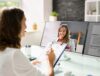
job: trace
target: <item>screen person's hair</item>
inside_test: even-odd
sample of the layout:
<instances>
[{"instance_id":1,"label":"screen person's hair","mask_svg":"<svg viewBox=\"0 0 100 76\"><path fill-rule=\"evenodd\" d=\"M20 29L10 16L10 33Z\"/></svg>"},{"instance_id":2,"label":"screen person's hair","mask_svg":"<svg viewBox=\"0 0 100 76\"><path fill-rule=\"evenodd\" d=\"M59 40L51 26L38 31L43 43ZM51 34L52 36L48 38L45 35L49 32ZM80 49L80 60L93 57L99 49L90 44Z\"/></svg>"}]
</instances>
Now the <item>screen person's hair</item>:
<instances>
[{"instance_id":1,"label":"screen person's hair","mask_svg":"<svg viewBox=\"0 0 100 76\"><path fill-rule=\"evenodd\" d=\"M60 29L64 27L66 30L66 34L63 39L64 44L65 43L69 42L69 30L67 25L65 24L60 24L60 26L58 30L58 34L60 30ZM59 34L58 35L59 37Z\"/></svg>"}]
</instances>

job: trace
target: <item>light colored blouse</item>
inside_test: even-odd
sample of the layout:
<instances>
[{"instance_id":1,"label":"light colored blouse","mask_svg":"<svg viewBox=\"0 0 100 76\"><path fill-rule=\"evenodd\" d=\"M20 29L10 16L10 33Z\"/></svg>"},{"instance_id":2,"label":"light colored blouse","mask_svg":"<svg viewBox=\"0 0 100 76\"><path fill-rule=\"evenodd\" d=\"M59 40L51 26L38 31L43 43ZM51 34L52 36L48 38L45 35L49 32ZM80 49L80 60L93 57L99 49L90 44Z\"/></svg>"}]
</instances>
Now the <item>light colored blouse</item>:
<instances>
[{"instance_id":1,"label":"light colored blouse","mask_svg":"<svg viewBox=\"0 0 100 76\"><path fill-rule=\"evenodd\" d=\"M68 43L62 43L61 45L65 45L66 44L66 48L65 49L66 51L75 52L76 46L76 44L75 39L70 39ZM53 41L48 43L46 47L46 50L48 50L53 46L51 45L55 43L60 44L60 43L56 41L58 41L58 37L55 41L54 39Z\"/></svg>"},{"instance_id":2,"label":"light colored blouse","mask_svg":"<svg viewBox=\"0 0 100 76\"><path fill-rule=\"evenodd\" d=\"M7 48L3 51L4 52L0 51L0 76L49 76L46 74L44 74L30 63L29 61L23 54L20 50L20 49L11 48Z\"/></svg>"}]
</instances>

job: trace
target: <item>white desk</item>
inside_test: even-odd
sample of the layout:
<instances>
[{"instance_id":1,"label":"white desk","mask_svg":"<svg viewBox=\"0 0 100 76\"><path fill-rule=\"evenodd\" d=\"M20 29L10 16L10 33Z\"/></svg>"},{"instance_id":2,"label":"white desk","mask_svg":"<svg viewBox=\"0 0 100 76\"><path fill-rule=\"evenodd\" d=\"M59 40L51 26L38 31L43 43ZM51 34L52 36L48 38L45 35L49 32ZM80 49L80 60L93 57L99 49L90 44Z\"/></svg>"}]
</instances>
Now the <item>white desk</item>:
<instances>
[{"instance_id":1,"label":"white desk","mask_svg":"<svg viewBox=\"0 0 100 76\"><path fill-rule=\"evenodd\" d=\"M47 73L48 75L48 62L46 54L45 56L45 51L44 47L37 46L35 45L30 46L32 47L29 47L25 48L27 47L22 47L21 50L24 54L25 56L29 58L30 56L28 56L26 55L31 55L31 58L32 57L36 57L40 62L41 60L41 63L36 65L33 65L42 72L46 74Z\"/></svg>"},{"instance_id":2,"label":"white desk","mask_svg":"<svg viewBox=\"0 0 100 76\"><path fill-rule=\"evenodd\" d=\"M63 55L60 59L59 64L60 62L60 66L59 67L57 66L54 68L55 72L55 76L64 76L64 73L67 72L72 72L72 76L86 76L90 75L95 76L100 76L100 57L96 57L87 55L83 55L78 53L71 52L67 52L65 51ZM30 51L31 49L31 56L33 56L34 58L34 56L39 58L43 60L43 62L46 61L42 58L41 58L45 51L43 50L45 49L39 46L33 46L35 45L31 46ZM25 52L25 47L20 50L24 51L22 52L25 53L24 50ZM61 71L60 73L58 72Z\"/></svg>"},{"instance_id":3,"label":"white desk","mask_svg":"<svg viewBox=\"0 0 100 76\"><path fill-rule=\"evenodd\" d=\"M65 55L61 57L59 62L60 62L59 68L61 68L59 70L57 69L56 71L56 68L58 68L58 66L55 67L55 71L57 72L57 70L60 71L63 71L60 73L55 74L55 76L64 76L64 73L67 72L72 72L72 75L70 76L90 76L88 75L95 76L100 76L100 57L96 57L85 55L80 54L71 52L66 52L65 50L64 54Z\"/></svg>"}]
</instances>

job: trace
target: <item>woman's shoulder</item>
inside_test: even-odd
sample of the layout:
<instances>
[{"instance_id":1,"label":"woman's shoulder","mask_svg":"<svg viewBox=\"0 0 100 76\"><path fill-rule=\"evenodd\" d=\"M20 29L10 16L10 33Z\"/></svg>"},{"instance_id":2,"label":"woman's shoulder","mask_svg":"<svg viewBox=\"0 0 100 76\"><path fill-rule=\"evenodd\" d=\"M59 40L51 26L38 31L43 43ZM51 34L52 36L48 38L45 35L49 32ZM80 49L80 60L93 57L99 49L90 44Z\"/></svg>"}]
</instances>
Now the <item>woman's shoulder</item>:
<instances>
[{"instance_id":1,"label":"woman's shoulder","mask_svg":"<svg viewBox=\"0 0 100 76\"><path fill-rule=\"evenodd\" d=\"M15 53L15 52L20 50L21 49L11 48L7 47L9 48L7 48L3 51L1 52L4 54L10 54L13 53L11 54Z\"/></svg>"},{"instance_id":2,"label":"woman's shoulder","mask_svg":"<svg viewBox=\"0 0 100 76\"><path fill-rule=\"evenodd\" d=\"M20 55L21 55L22 51L21 53L20 49L16 48L9 48L9 47L4 50L4 55L9 57L13 59L17 56Z\"/></svg>"},{"instance_id":3,"label":"woman's shoulder","mask_svg":"<svg viewBox=\"0 0 100 76\"><path fill-rule=\"evenodd\" d=\"M9 54L10 53L15 54L13 53L20 52L20 49L16 48L6 48L4 52Z\"/></svg>"}]
</instances>

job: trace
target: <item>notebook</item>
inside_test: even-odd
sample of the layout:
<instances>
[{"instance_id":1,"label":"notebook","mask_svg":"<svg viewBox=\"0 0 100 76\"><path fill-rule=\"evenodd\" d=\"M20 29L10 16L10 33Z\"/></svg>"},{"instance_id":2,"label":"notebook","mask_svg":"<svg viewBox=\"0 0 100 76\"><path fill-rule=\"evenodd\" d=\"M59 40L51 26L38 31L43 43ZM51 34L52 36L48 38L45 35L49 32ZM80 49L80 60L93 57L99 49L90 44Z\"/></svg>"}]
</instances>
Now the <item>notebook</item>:
<instances>
[{"instance_id":1,"label":"notebook","mask_svg":"<svg viewBox=\"0 0 100 76\"><path fill-rule=\"evenodd\" d=\"M52 48L54 51L55 55L54 68L62 55L67 45L66 43L60 44L57 42L53 42L52 44Z\"/></svg>"}]
</instances>

